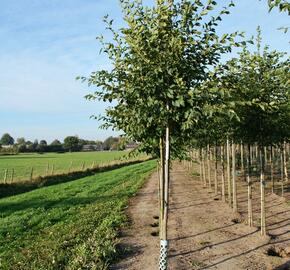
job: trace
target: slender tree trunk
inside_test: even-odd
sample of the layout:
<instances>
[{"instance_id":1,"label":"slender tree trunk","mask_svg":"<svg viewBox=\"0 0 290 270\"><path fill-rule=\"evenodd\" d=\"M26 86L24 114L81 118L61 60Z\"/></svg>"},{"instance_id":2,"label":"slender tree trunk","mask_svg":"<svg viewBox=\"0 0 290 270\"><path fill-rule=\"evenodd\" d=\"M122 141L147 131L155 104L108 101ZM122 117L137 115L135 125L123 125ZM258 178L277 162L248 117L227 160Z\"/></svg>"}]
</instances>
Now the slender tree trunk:
<instances>
[{"instance_id":1,"label":"slender tree trunk","mask_svg":"<svg viewBox=\"0 0 290 270\"><path fill-rule=\"evenodd\" d=\"M289 182L288 181L287 165L287 161L286 150L286 143L284 143L283 152L283 163L284 175L285 183Z\"/></svg>"},{"instance_id":2,"label":"slender tree trunk","mask_svg":"<svg viewBox=\"0 0 290 270\"><path fill-rule=\"evenodd\" d=\"M264 159L265 163L264 161L265 165L264 163L265 168L266 168L268 160L267 157L267 148L268 147L264 146Z\"/></svg>"},{"instance_id":3,"label":"slender tree trunk","mask_svg":"<svg viewBox=\"0 0 290 270\"><path fill-rule=\"evenodd\" d=\"M232 198L231 181L231 175L230 170L231 172L230 161L230 146L229 139L227 139L227 176L228 192L228 203L231 208L232 206Z\"/></svg>"},{"instance_id":4,"label":"slender tree trunk","mask_svg":"<svg viewBox=\"0 0 290 270\"><path fill-rule=\"evenodd\" d=\"M235 157L236 147L234 143L232 145L232 179L233 195L233 211L235 212L239 211L237 209L237 194L236 177L236 170Z\"/></svg>"},{"instance_id":5,"label":"slender tree trunk","mask_svg":"<svg viewBox=\"0 0 290 270\"><path fill-rule=\"evenodd\" d=\"M261 146L259 150L260 160L260 179L261 197L261 236L265 236L266 234L266 220L265 203L265 185L264 168L265 164L264 163L264 159L262 151L262 147Z\"/></svg>"},{"instance_id":6,"label":"slender tree trunk","mask_svg":"<svg viewBox=\"0 0 290 270\"><path fill-rule=\"evenodd\" d=\"M208 175L208 184L211 190L212 187L211 182L211 171L210 156L210 147L211 146L207 145L207 159Z\"/></svg>"},{"instance_id":7,"label":"slender tree trunk","mask_svg":"<svg viewBox=\"0 0 290 270\"><path fill-rule=\"evenodd\" d=\"M160 193L159 204L160 210L159 223L160 239L164 239L163 230L163 226L164 208L164 167L164 140L162 137L160 140L160 159L159 178Z\"/></svg>"},{"instance_id":8,"label":"slender tree trunk","mask_svg":"<svg viewBox=\"0 0 290 270\"><path fill-rule=\"evenodd\" d=\"M274 165L273 161L274 163L273 156L273 148L271 144L270 149L270 155L269 159L270 165L270 175L272 186L272 193L276 192L275 191L274 175Z\"/></svg>"},{"instance_id":9,"label":"slender tree trunk","mask_svg":"<svg viewBox=\"0 0 290 270\"><path fill-rule=\"evenodd\" d=\"M251 173L251 161L250 163L251 157L250 145L248 143L247 163L247 171L246 175L248 187L248 224L251 228L253 225L253 218L252 201L252 190Z\"/></svg>"},{"instance_id":10,"label":"slender tree trunk","mask_svg":"<svg viewBox=\"0 0 290 270\"><path fill-rule=\"evenodd\" d=\"M157 165L156 167L158 179L158 196L159 208L160 210L160 199L161 187L160 183L161 185L160 176L160 161L157 161Z\"/></svg>"},{"instance_id":11,"label":"slender tree trunk","mask_svg":"<svg viewBox=\"0 0 290 270\"><path fill-rule=\"evenodd\" d=\"M280 163L281 179L281 196L284 197L284 170L283 165L284 167L283 163L284 165L283 156L283 146L281 146L280 151Z\"/></svg>"},{"instance_id":12,"label":"slender tree trunk","mask_svg":"<svg viewBox=\"0 0 290 270\"><path fill-rule=\"evenodd\" d=\"M164 170L165 170L164 174L165 178L164 191L164 240L167 240L167 227L168 217L169 199L169 156L170 155L169 150L170 146L169 141L169 127L167 127L166 130L165 149L165 159Z\"/></svg>"},{"instance_id":13,"label":"slender tree trunk","mask_svg":"<svg viewBox=\"0 0 290 270\"><path fill-rule=\"evenodd\" d=\"M217 144L215 147L215 195L219 194L218 193L218 162L217 164L218 151Z\"/></svg>"},{"instance_id":14,"label":"slender tree trunk","mask_svg":"<svg viewBox=\"0 0 290 270\"><path fill-rule=\"evenodd\" d=\"M164 208L163 212L161 228L160 235L160 250L159 269L167 269L168 257L168 225L167 227L168 221L169 199L169 168L170 154L169 150L170 146L169 139L169 128L167 125L166 129L165 140L165 152L163 160L164 160L163 170L164 180L164 187L163 208ZM163 146L162 149L164 149Z\"/></svg>"},{"instance_id":15,"label":"slender tree trunk","mask_svg":"<svg viewBox=\"0 0 290 270\"><path fill-rule=\"evenodd\" d=\"M222 201L224 202L226 201L225 192L225 173L224 158L224 147L222 144L221 149L221 160L222 170L221 174L222 190Z\"/></svg>"},{"instance_id":16,"label":"slender tree trunk","mask_svg":"<svg viewBox=\"0 0 290 270\"><path fill-rule=\"evenodd\" d=\"M250 146L250 154L251 158L250 159L250 167L252 167L253 163L254 155L253 146Z\"/></svg>"},{"instance_id":17,"label":"slender tree trunk","mask_svg":"<svg viewBox=\"0 0 290 270\"><path fill-rule=\"evenodd\" d=\"M244 163L244 146L242 141L240 146L241 160L241 172L243 176L245 181L246 181L246 177Z\"/></svg>"},{"instance_id":18,"label":"slender tree trunk","mask_svg":"<svg viewBox=\"0 0 290 270\"><path fill-rule=\"evenodd\" d=\"M202 148L200 148L199 151L199 163L200 167L199 165L200 171L200 181L202 184L203 180L203 176L202 163Z\"/></svg>"},{"instance_id":19,"label":"slender tree trunk","mask_svg":"<svg viewBox=\"0 0 290 270\"><path fill-rule=\"evenodd\" d=\"M205 152L203 148L202 149L202 157L203 155L202 164L203 175L204 187L208 186L207 185L206 176L205 161Z\"/></svg>"}]
</instances>

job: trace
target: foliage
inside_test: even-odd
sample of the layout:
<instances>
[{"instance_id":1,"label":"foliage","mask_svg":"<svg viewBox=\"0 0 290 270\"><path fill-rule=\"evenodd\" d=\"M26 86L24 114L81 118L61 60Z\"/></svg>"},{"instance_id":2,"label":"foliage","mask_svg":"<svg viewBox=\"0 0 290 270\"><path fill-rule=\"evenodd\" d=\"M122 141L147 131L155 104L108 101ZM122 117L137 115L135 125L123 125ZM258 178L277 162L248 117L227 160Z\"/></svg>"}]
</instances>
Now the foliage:
<instances>
[{"instance_id":1,"label":"foliage","mask_svg":"<svg viewBox=\"0 0 290 270\"><path fill-rule=\"evenodd\" d=\"M270 9L270 12L274 7L278 7L280 11L287 12L290 16L290 5L289 1L285 0L268 0L268 4Z\"/></svg>"},{"instance_id":2,"label":"foliage","mask_svg":"<svg viewBox=\"0 0 290 270\"><path fill-rule=\"evenodd\" d=\"M87 99L98 99L111 102L116 101L115 105L106 110L106 115L100 118L105 121L104 127L111 127L115 129L124 131L129 138L142 143L143 150L158 155L159 139L164 137L165 128L169 125L171 132L171 156L179 156L187 148L187 143L192 136L193 128L211 108L207 103L212 94L201 88L202 83L208 79L210 67L218 63L222 54L230 52L233 45L241 45L235 39L241 33L226 34L220 37L216 34L216 28L224 15L229 13L228 7L224 8L214 16L208 16L218 3L212 0L205 4L200 1L184 1L178 2L158 0L155 7L144 7L141 1L121 1L124 19L127 26L115 31L112 26L112 21L105 17L105 21L113 36L113 42L105 42L103 36L99 38L103 46L103 50L111 61L113 66L112 71L104 70L93 72L89 78L81 78L97 88L95 93L88 95ZM229 6L234 6L231 2Z\"/></svg>"},{"instance_id":3,"label":"foliage","mask_svg":"<svg viewBox=\"0 0 290 270\"><path fill-rule=\"evenodd\" d=\"M10 134L6 133L4 134L3 135L0 140L0 144L3 145L12 145L14 144L14 140L13 137L10 136Z\"/></svg>"},{"instance_id":4,"label":"foliage","mask_svg":"<svg viewBox=\"0 0 290 270\"><path fill-rule=\"evenodd\" d=\"M257 51L252 53L246 48L240 53L238 58L231 59L224 67L224 76L221 78L227 91L229 91L231 98L229 103L234 103L238 121L234 119L231 123L231 128L232 134L237 142L243 141L249 143L258 143L262 145L269 145L275 143L279 143L290 139L289 122L290 111L289 70L289 58L285 60L285 54L274 51L269 51L268 46L261 52L260 45L261 41L260 30L258 30L257 47Z\"/></svg>"},{"instance_id":5,"label":"foliage","mask_svg":"<svg viewBox=\"0 0 290 270\"><path fill-rule=\"evenodd\" d=\"M23 137L19 138L17 138L16 143L19 145L25 144L25 138Z\"/></svg>"},{"instance_id":6,"label":"foliage","mask_svg":"<svg viewBox=\"0 0 290 270\"><path fill-rule=\"evenodd\" d=\"M71 152L80 150L81 147L79 143L79 138L76 136L69 136L64 139L64 143L63 145L65 149L70 151Z\"/></svg>"},{"instance_id":7,"label":"foliage","mask_svg":"<svg viewBox=\"0 0 290 270\"><path fill-rule=\"evenodd\" d=\"M52 142L51 143L49 146L49 150L52 152L60 152L64 151L64 149L62 143L58 140L57 139Z\"/></svg>"}]
</instances>

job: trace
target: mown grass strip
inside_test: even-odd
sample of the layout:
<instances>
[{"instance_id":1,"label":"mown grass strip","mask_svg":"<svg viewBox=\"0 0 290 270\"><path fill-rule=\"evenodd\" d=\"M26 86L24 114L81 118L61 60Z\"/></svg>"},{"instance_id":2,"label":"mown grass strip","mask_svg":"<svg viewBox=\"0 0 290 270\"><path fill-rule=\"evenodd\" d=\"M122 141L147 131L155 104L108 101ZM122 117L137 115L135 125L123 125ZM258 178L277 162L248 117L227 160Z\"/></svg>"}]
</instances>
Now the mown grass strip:
<instances>
[{"instance_id":1,"label":"mown grass strip","mask_svg":"<svg viewBox=\"0 0 290 270\"><path fill-rule=\"evenodd\" d=\"M61 269L105 269L117 257L115 248L118 231L126 222L126 218L123 212L123 208L127 204L128 200L143 184L156 165L155 161L150 161L133 165L83 178L75 181L42 188L23 194L0 200L0 269L22 270Z\"/></svg>"}]
</instances>

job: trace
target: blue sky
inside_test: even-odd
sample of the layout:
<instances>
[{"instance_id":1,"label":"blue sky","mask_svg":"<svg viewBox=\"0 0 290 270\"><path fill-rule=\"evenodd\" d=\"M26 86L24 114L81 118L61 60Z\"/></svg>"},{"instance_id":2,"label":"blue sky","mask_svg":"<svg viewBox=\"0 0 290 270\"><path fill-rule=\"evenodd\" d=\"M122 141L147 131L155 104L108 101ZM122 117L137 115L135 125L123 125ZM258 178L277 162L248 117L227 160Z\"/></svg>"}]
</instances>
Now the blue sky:
<instances>
[{"instance_id":1,"label":"blue sky","mask_svg":"<svg viewBox=\"0 0 290 270\"><path fill-rule=\"evenodd\" d=\"M93 90L75 80L77 75L88 75L90 72L111 66L106 58L98 53L100 49L95 37L101 34L105 34L102 17L107 14L116 21L115 26L120 26L122 22L118 0L1 0L0 16L0 135L8 131L14 138L23 137L32 140L36 138L51 141L56 138L62 139L69 135L77 135L83 138L92 139L103 139L110 135L117 134L109 130L99 130L99 123L95 120L90 119L90 115L103 113L108 104L87 101L82 97ZM289 16L273 10L269 15L266 0L236 0L236 7L232 10L232 14L223 21L221 31L228 32L243 30L250 36L254 34L258 25L262 27L264 43L269 44L272 49L289 52L289 35L277 30L280 26L289 25ZM224 5L229 1L216 1ZM148 0L143 3L152 3L152 0Z\"/></svg>"}]
</instances>

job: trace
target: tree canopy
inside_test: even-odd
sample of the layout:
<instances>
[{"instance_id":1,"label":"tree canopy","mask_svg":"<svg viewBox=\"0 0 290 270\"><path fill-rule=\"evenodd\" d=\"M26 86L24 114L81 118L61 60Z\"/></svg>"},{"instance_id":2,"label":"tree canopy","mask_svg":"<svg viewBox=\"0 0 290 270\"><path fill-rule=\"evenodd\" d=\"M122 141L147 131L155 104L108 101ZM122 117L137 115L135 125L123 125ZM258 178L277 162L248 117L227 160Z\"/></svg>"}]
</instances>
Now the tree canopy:
<instances>
[{"instance_id":1,"label":"tree canopy","mask_svg":"<svg viewBox=\"0 0 290 270\"><path fill-rule=\"evenodd\" d=\"M113 36L113 42L106 42L103 37L98 37L103 46L103 50L111 61L113 66L112 70L102 70L93 72L89 78L81 78L88 81L89 85L93 85L98 88L94 93L87 96L88 99L98 99L111 102L116 100L116 104L106 110L106 115L100 118L105 121L104 126L124 131L128 138L141 142L144 150L151 153L158 153L159 139L164 136L166 126L170 126L171 134L171 149L173 156L178 156L192 135L194 126L202 119L204 114L210 114L212 109L210 104L217 99L212 97L214 95L201 86L209 77L211 67L219 63L222 54L230 52L233 46L240 46L236 39L241 33L237 32L219 37L216 33L216 28L222 20L223 16L229 14L229 9L233 3L209 17L209 13L218 6L216 1L208 1L207 5L199 1L183 1L175 3L173 1L157 0L155 7L144 7L141 1L121 1L124 18L127 26L115 31L113 27L113 21L105 16L105 21Z\"/></svg>"},{"instance_id":2,"label":"tree canopy","mask_svg":"<svg viewBox=\"0 0 290 270\"><path fill-rule=\"evenodd\" d=\"M7 133L3 134L3 135L0 140L0 144L3 145L13 145L14 143L14 138Z\"/></svg>"}]
</instances>

